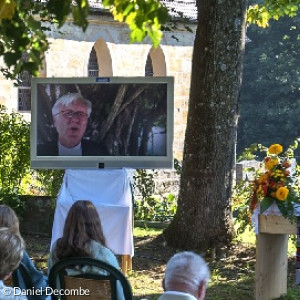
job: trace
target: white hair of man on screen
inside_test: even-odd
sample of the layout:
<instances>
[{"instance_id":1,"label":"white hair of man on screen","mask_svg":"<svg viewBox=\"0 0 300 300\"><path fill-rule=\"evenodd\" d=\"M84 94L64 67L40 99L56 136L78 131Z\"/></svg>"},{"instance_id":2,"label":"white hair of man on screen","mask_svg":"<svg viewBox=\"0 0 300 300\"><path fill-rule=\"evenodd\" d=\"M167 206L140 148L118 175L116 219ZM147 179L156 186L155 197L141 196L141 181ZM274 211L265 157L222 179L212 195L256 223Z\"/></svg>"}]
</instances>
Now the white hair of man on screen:
<instances>
[{"instance_id":1,"label":"white hair of man on screen","mask_svg":"<svg viewBox=\"0 0 300 300\"><path fill-rule=\"evenodd\" d=\"M163 283L164 289L167 293L166 294L170 291L174 292L185 293L191 295L190 299L194 298L199 300L203 300L205 297L206 288L208 284L210 277L210 272L208 267L206 263L202 257L192 252L185 252L177 253L171 258L167 264Z\"/></svg>"},{"instance_id":2,"label":"white hair of man on screen","mask_svg":"<svg viewBox=\"0 0 300 300\"><path fill-rule=\"evenodd\" d=\"M54 105L52 109L52 114L53 116L59 113L60 111L60 110L59 106L61 105L66 107L75 102L78 101L86 105L87 109L87 113L89 117L90 116L92 109L92 104L89 100L84 98L80 93L69 93L67 94L62 96L58 98Z\"/></svg>"}]
</instances>

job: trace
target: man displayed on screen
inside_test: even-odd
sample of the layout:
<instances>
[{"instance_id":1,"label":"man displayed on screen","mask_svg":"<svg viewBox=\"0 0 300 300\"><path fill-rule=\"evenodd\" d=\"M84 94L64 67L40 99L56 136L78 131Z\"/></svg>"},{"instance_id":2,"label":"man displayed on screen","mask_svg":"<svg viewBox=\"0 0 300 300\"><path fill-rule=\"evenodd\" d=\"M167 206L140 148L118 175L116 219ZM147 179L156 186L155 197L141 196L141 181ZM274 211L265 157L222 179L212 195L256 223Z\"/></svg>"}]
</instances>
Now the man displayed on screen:
<instances>
[{"instance_id":1,"label":"man displayed on screen","mask_svg":"<svg viewBox=\"0 0 300 300\"><path fill-rule=\"evenodd\" d=\"M87 128L88 120L92 111L92 103L88 100L78 93L68 93L68 94L61 96L55 103L52 109L52 113L53 123L58 135L58 139L55 141L43 144L39 144L37 147L37 156L95 156L108 155L107 149L102 145L93 142L82 138Z\"/></svg>"}]
</instances>

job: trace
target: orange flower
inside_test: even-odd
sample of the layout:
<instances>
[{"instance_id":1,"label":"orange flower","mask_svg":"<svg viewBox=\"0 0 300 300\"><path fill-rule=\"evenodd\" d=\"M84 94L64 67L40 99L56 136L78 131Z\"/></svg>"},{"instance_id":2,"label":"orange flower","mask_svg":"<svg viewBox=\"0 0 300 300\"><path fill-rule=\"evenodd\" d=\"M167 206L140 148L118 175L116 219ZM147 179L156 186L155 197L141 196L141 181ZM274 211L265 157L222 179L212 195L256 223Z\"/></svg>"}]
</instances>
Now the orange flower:
<instances>
[{"instance_id":1,"label":"orange flower","mask_svg":"<svg viewBox=\"0 0 300 300\"><path fill-rule=\"evenodd\" d=\"M279 163L278 159L276 158L272 158L274 159L268 159L270 160L266 161L265 165L266 169L270 170Z\"/></svg>"},{"instance_id":2,"label":"orange flower","mask_svg":"<svg viewBox=\"0 0 300 300\"><path fill-rule=\"evenodd\" d=\"M266 182L268 179L268 175L267 174L263 174L258 178L258 182L261 183Z\"/></svg>"},{"instance_id":3,"label":"orange flower","mask_svg":"<svg viewBox=\"0 0 300 300\"><path fill-rule=\"evenodd\" d=\"M269 154L273 154L277 155L281 153L283 151L283 147L279 144L274 144L270 146L268 150Z\"/></svg>"},{"instance_id":4,"label":"orange flower","mask_svg":"<svg viewBox=\"0 0 300 300\"><path fill-rule=\"evenodd\" d=\"M284 187L280 187L276 192L276 198L281 201L285 201L289 193L289 192L288 188Z\"/></svg>"}]
</instances>

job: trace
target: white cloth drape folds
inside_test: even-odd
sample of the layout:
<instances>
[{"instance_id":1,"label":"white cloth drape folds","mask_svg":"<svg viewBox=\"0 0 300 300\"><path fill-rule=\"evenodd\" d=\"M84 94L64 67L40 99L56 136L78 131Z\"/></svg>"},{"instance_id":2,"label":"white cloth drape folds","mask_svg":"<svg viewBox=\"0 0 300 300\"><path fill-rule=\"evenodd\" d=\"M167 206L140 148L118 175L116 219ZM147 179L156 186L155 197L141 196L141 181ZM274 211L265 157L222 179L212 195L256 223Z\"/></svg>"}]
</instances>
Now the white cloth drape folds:
<instances>
[{"instance_id":1,"label":"white cloth drape folds","mask_svg":"<svg viewBox=\"0 0 300 300\"><path fill-rule=\"evenodd\" d=\"M51 247L56 240L62 236L64 224L67 214L72 204L78 200L90 200L95 206L99 214L107 243L107 247L111 249L115 255L129 255L133 256L134 249L133 245L132 222L132 215L133 211L132 204L131 181L136 170L123 168L124 169L90 170L66 170L61 188L58 197L55 212L52 233Z\"/></svg>"}]
</instances>

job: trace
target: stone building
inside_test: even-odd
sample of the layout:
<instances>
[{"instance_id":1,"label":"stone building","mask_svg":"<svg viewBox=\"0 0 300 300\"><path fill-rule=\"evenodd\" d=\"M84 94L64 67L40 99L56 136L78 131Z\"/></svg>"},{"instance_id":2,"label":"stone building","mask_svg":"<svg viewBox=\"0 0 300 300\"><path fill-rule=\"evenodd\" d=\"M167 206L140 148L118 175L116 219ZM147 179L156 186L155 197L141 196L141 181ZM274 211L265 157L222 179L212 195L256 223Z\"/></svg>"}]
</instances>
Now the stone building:
<instances>
[{"instance_id":1,"label":"stone building","mask_svg":"<svg viewBox=\"0 0 300 300\"><path fill-rule=\"evenodd\" d=\"M173 76L175 81L174 100L174 157L181 161L183 152L183 144L186 124L189 94L191 70L191 62L194 39L195 34L186 30L182 21L183 16L190 27L195 33L196 25L196 13L195 0L181 0L176 1L166 0L161 0L168 8L177 28L175 31L165 32L159 48L154 49L149 39L141 43L130 43L129 36L129 30L126 24L114 21L111 15L95 1L90 0L89 26L85 32L73 25L71 18L59 31L53 26L48 34L50 44L50 48L45 55L44 67L40 74L41 77L74 77L97 76ZM28 118L30 117L30 77L26 72L19 75L23 83L18 87L14 87L13 83L5 79L0 73L0 103L5 105L8 109L21 112Z\"/></svg>"}]
</instances>

